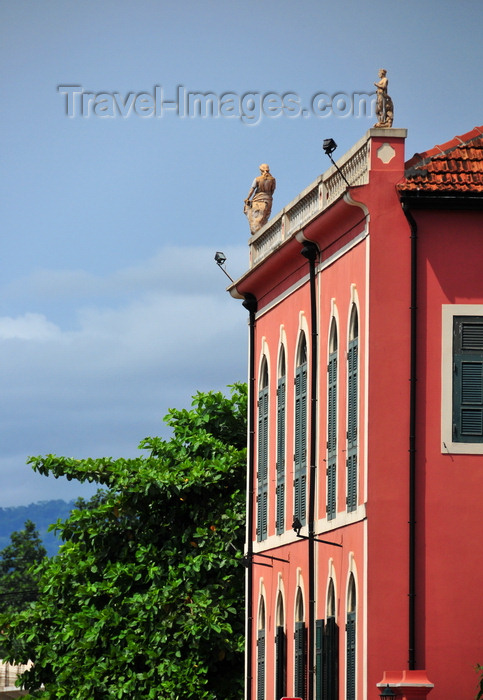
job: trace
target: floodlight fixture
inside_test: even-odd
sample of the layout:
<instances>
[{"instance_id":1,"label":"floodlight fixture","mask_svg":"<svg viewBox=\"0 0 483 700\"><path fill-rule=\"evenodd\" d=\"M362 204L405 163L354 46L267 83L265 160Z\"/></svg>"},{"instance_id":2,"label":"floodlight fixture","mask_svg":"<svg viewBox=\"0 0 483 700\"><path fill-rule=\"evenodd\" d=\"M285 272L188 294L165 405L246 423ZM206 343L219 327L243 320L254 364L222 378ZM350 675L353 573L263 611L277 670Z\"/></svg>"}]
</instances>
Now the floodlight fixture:
<instances>
[{"instance_id":1,"label":"floodlight fixture","mask_svg":"<svg viewBox=\"0 0 483 700\"><path fill-rule=\"evenodd\" d=\"M333 159L332 154L336 149L337 145L334 139L328 138L329 139L324 139L323 144L323 149L326 154L329 158L336 169L349 188L350 185L340 168L337 165Z\"/></svg>"},{"instance_id":2,"label":"floodlight fixture","mask_svg":"<svg viewBox=\"0 0 483 700\"><path fill-rule=\"evenodd\" d=\"M222 265L225 263L226 259L226 257L223 252L222 252L219 251L215 253L215 260L218 265Z\"/></svg>"},{"instance_id":3,"label":"floodlight fixture","mask_svg":"<svg viewBox=\"0 0 483 700\"><path fill-rule=\"evenodd\" d=\"M294 518L292 526L293 530L296 532L297 536L300 536L300 531L302 527L302 525L298 517L294 516Z\"/></svg>"},{"instance_id":4,"label":"floodlight fixture","mask_svg":"<svg viewBox=\"0 0 483 700\"><path fill-rule=\"evenodd\" d=\"M233 284L235 282L234 281L223 266L224 265L226 261L226 257L224 253L218 250L215 254L214 259L216 263L224 273L230 280Z\"/></svg>"},{"instance_id":5,"label":"floodlight fixture","mask_svg":"<svg viewBox=\"0 0 483 700\"><path fill-rule=\"evenodd\" d=\"M342 545L337 543L321 539L317 535L313 534L309 534L309 536L302 535L300 532L303 526L300 520L297 516L294 516L292 526L293 531L295 532L297 537L301 539L314 541L342 548Z\"/></svg>"},{"instance_id":6,"label":"floodlight fixture","mask_svg":"<svg viewBox=\"0 0 483 700\"><path fill-rule=\"evenodd\" d=\"M254 561L252 557L260 557L265 559L269 559L272 561L276 560L281 562L290 563L288 559L286 559L270 555L268 555L256 552L252 552L244 555L241 561L242 565L246 568L249 568L252 564L273 568L273 564L267 564L262 562Z\"/></svg>"},{"instance_id":7,"label":"floodlight fixture","mask_svg":"<svg viewBox=\"0 0 483 700\"><path fill-rule=\"evenodd\" d=\"M325 153L329 156L336 150L337 146L336 142L331 138L330 138L323 140L323 149Z\"/></svg>"}]
</instances>

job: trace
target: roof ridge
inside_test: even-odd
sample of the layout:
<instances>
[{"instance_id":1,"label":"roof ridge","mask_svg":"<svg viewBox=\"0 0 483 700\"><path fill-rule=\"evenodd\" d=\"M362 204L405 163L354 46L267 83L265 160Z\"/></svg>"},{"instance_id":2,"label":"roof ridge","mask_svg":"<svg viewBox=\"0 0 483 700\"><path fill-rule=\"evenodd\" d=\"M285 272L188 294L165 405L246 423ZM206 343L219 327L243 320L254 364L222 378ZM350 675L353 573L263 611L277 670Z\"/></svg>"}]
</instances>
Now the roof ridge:
<instances>
[{"instance_id":1,"label":"roof ridge","mask_svg":"<svg viewBox=\"0 0 483 700\"><path fill-rule=\"evenodd\" d=\"M397 186L400 191L418 190L424 192L451 192L461 194L465 192L483 193L483 126L473 128L473 129L431 149L420 154L416 154L405 163L405 169L403 181Z\"/></svg>"},{"instance_id":2,"label":"roof ridge","mask_svg":"<svg viewBox=\"0 0 483 700\"><path fill-rule=\"evenodd\" d=\"M478 126L469 131L442 144L434 146L433 148L423 152L414 154L405 164L406 169L411 169L417 165L424 166L435 157L447 154L456 148L465 145L483 135L483 126Z\"/></svg>"}]
</instances>

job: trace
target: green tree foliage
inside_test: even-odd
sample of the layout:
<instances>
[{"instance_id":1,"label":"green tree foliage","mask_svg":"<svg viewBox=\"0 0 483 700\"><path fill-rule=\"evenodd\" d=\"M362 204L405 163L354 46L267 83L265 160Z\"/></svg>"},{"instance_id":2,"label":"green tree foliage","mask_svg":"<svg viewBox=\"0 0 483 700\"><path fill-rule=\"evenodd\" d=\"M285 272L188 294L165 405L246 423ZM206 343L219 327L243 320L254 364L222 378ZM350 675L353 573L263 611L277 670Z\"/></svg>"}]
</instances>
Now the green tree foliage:
<instances>
[{"instance_id":1,"label":"green tree foliage","mask_svg":"<svg viewBox=\"0 0 483 700\"><path fill-rule=\"evenodd\" d=\"M113 698L171 700L239 700L242 696L243 668L243 570L241 563L244 534L246 411L246 386L234 385L228 398L219 393L197 393L190 410L171 410L165 419L173 431L172 439L146 438L140 445L149 455L133 459L74 459L51 456L30 459L36 472L97 482L105 487L92 500L80 502L68 520L56 524L63 541L59 554L38 567L41 594L36 605L7 622L0 621L9 660L21 663L31 659L35 665L21 678L32 697L96 700Z\"/></svg>"},{"instance_id":2,"label":"green tree foliage","mask_svg":"<svg viewBox=\"0 0 483 700\"><path fill-rule=\"evenodd\" d=\"M23 530L14 532L10 535L11 543L0 552L0 613L9 612L15 612L25 609L29 603L35 601L38 596L37 578L31 573L31 568L43 560L46 553L35 525L32 521L27 520Z\"/></svg>"},{"instance_id":3,"label":"green tree foliage","mask_svg":"<svg viewBox=\"0 0 483 700\"><path fill-rule=\"evenodd\" d=\"M476 670L480 677L479 679L478 688L478 693L476 697L476 700L483 700L483 665L477 664L476 666Z\"/></svg>"}]
</instances>

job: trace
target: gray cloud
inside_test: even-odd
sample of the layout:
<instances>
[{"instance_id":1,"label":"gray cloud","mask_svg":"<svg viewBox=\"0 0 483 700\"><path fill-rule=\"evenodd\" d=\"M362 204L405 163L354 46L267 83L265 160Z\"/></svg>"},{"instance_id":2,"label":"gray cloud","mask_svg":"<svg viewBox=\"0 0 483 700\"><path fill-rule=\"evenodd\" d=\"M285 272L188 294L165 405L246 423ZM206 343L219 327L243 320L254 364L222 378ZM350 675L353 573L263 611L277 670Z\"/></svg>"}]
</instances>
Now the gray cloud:
<instances>
[{"instance_id":1,"label":"gray cloud","mask_svg":"<svg viewBox=\"0 0 483 700\"><path fill-rule=\"evenodd\" d=\"M214 252L199 248L193 256L192 250L172 249L164 251L145 263L98 278L81 271L41 272L24 281L31 300L36 298L37 308L45 306L46 312L25 310L21 315L0 317L0 363L4 370L4 383L0 404L0 472L5 476L0 506L57 496L67 488L57 482L30 477L24 466L27 455L51 453L79 456L134 456L140 439L148 435L167 433L161 419L170 407L187 406L196 390L223 389L227 384L246 378L246 311L224 291L225 279L212 260ZM172 259L184 261L186 285L177 278L178 268L167 263Z\"/></svg>"}]
</instances>

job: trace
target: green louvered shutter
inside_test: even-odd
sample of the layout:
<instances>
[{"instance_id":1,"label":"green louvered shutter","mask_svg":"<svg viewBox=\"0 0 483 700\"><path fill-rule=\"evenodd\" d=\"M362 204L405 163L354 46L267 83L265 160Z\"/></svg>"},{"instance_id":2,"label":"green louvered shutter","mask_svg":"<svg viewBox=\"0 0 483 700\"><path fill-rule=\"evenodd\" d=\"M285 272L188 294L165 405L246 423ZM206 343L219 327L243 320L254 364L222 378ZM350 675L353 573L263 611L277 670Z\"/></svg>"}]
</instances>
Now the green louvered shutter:
<instances>
[{"instance_id":1,"label":"green louvered shutter","mask_svg":"<svg viewBox=\"0 0 483 700\"><path fill-rule=\"evenodd\" d=\"M283 626L277 626L276 631L276 636L275 640L276 646L276 652L275 669L276 679L275 677L276 689L275 700L281 700L286 694L286 635Z\"/></svg>"},{"instance_id":2,"label":"green louvered shutter","mask_svg":"<svg viewBox=\"0 0 483 700\"><path fill-rule=\"evenodd\" d=\"M347 488L348 492L347 497L347 510L350 512L356 510L357 506L357 453L348 454L347 463Z\"/></svg>"},{"instance_id":3,"label":"green louvered shutter","mask_svg":"<svg viewBox=\"0 0 483 700\"><path fill-rule=\"evenodd\" d=\"M455 316L453 323L453 441L458 442L467 442L474 443L483 442L483 317Z\"/></svg>"},{"instance_id":4,"label":"green louvered shutter","mask_svg":"<svg viewBox=\"0 0 483 700\"><path fill-rule=\"evenodd\" d=\"M337 352L334 352L329 355L328 374L328 413L327 436L327 448L328 452L327 467L327 518L330 520L336 517L336 493L337 471Z\"/></svg>"},{"instance_id":5,"label":"green louvered shutter","mask_svg":"<svg viewBox=\"0 0 483 700\"><path fill-rule=\"evenodd\" d=\"M306 362L297 367L295 381L295 439L294 470L294 516L299 518L300 522L304 525L306 521L306 455L307 433L307 365Z\"/></svg>"},{"instance_id":6,"label":"green louvered shutter","mask_svg":"<svg viewBox=\"0 0 483 700\"><path fill-rule=\"evenodd\" d=\"M316 664L315 671L316 675L315 690L315 700L324 700L323 695L323 652L324 630L324 620L316 620L315 629L315 650Z\"/></svg>"},{"instance_id":7,"label":"green louvered shutter","mask_svg":"<svg viewBox=\"0 0 483 700\"><path fill-rule=\"evenodd\" d=\"M257 503L257 540L260 541L267 538L267 533L268 485L268 387L264 387L259 393L258 412L258 476Z\"/></svg>"},{"instance_id":8,"label":"green louvered shutter","mask_svg":"<svg viewBox=\"0 0 483 700\"><path fill-rule=\"evenodd\" d=\"M294 679L294 695L305 700L306 678L306 630L304 622L296 622L295 625L294 648L295 660Z\"/></svg>"},{"instance_id":9,"label":"green louvered shutter","mask_svg":"<svg viewBox=\"0 0 483 700\"><path fill-rule=\"evenodd\" d=\"M322 700L338 700L338 682L339 666L338 662L339 652L339 631L334 617L328 617L324 630L323 649L323 691Z\"/></svg>"},{"instance_id":10,"label":"green louvered shutter","mask_svg":"<svg viewBox=\"0 0 483 700\"><path fill-rule=\"evenodd\" d=\"M276 530L277 534L282 534L285 529L285 438L286 428L285 417L286 395L286 381L285 376L278 379L277 398L277 494L276 517Z\"/></svg>"},{"instance_id":11,"label":"green louvered shutter","mask_svg":"<svg viewBox=\"0 0 483 700\"><path fill-rule=\"evenodd\" d=\"M257 700L265 700L265 630L258 630L257 649Z\"/></svg>"},{"instance_id":12,"label":"green louvered shutter","mask_svg":"<svg viewBox=\"0 0 483 700\"><path fill-rule=\"evenodd\" d=\"M349 342L348 361L348 399L347 422L347 444L348 448L347 457L347 499L346 497L347 509L349 512L357 509L357 457L358 435L358 338L355 338Z\"/></svg>"},{"instance_id":13,"label":"green louvered shutter","mask_svg":"<svg viewBox=\"0 0 483 700\"><path fill-rule=\"evenodd\" d=\"M346 700L355 700L356 694L356 629L355 612L351 612L347 614L346 637Z\"/></svg>"}]
</instances>

